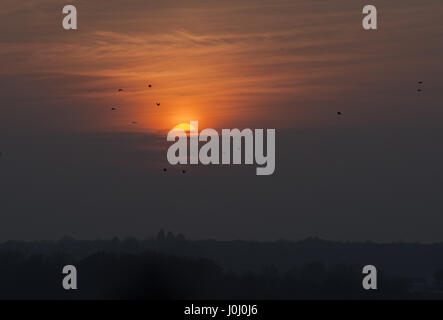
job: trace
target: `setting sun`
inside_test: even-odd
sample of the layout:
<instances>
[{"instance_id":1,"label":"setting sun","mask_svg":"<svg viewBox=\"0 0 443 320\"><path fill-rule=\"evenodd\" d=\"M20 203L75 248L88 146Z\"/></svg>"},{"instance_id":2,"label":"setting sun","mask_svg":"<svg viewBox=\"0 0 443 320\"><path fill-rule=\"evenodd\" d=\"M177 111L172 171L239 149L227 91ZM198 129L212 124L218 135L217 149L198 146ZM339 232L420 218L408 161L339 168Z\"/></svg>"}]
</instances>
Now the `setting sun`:
<instances>
[{"instance_id":1,"label":"setting sun","mask_svg":"<svg viewBox=\"0 0 443 320\"><path fill-rule=\"evenodd\" d=\"M195 128L194 127L189 124L191 123L181 123L177 125L172 129L179 129L183 130L187 133L190 133L191 129L197 129Z\"/></svg>"}]
</instances>

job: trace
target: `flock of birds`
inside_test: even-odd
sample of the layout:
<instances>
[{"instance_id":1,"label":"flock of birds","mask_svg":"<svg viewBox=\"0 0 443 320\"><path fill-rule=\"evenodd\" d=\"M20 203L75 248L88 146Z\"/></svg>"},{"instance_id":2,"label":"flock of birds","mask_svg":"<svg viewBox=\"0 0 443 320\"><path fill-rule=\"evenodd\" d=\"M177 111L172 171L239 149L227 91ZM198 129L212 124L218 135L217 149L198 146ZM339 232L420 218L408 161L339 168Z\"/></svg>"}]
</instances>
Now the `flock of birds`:
<instances>
[{"instance_id":1,"label":"flock of birds","mask_svg":"<svg viewBox=\"0 0 443 320\"><path fill-rule=\"evenodd\" d=\"M117 92L122 92L125 90L122 88L118 88ZM155 104L158 108L161 104L160 102L155 102ZM115 107L111 107L111 111L115 111L118 109ZM137 123L136 121L132 121L131 124L133 125L137 125ZM148 84L147 86L148 88L152 88L152 84ZM167 172L167 168L163 168L163 172ZM182 170L182 173L185 174L186 172L186 170ZM0 155L1 157L1 152Z\"/></svg>"},{"instance_id":2,"label":"flock of birds","mask_svg":"<svg viewBox=\"0 0 443 320\"><path fill-rule=\"evenodd\" d=\"M166 172L167 172L167 168L163 168L163 171ZM182 170L182 173L185 174L186 172L186 170Z\"/></svg>"},{"instance_id":3,"label":"flock of birds","mask_svg":"<svg viewBox=\"0 0 443 320\"><path fill-rule=\"evenodd\" d=\"M117 92L122 92L125 90L122 88L118 88ZM155 105L159 107L162 104L159 102L155 102ZM115 111L118 109L115 107L111 107L111 111ZM148 88L152 88L152 84L147 84ZM137 123L136 121L132 121L131 124L136 125Z\"/></svg>"},{"instance_id":4,"label":"flock of birds","mask_svg":"<svg viewBox=\"0 0 443 320\"><path fill-rule=\"evenodd\" d=\"M418 85L417 92L422 92L422 89L423 81L418 81ZM338 111L336 112L338 116L342 116L342 112L340 111ZM160 102L155 102L156 106L158 106L159 107L161 105ZM111 111L113 111L117 110L117 108L112 106ZM133 125L137 125L137 123L136 121L132 121L131 124ZM119 88L118 91L118 92L122 92L124 91L123 88ZM152 88L152 84L147 84L148 88ZM3 154L4 153L0 152L0 159L2 158ZM165 167L162 171L167 172L167 170ZM182 173L184 174L187 172L184 170L182 170Z\"/></svg>"},{"instance_id":5,"label":"flock of birds","mask_svg":"<svg viewBox=\"0 0 443 320\"><path fill-rule=\"evenodd\" d=\"M418 83L419 87L417 90L417 92L422 92L422 89L423 81L419 81ZM341 111L337 111L337 115L340 116L342 115L342 112Z\"/></svg>"}]
</instances>

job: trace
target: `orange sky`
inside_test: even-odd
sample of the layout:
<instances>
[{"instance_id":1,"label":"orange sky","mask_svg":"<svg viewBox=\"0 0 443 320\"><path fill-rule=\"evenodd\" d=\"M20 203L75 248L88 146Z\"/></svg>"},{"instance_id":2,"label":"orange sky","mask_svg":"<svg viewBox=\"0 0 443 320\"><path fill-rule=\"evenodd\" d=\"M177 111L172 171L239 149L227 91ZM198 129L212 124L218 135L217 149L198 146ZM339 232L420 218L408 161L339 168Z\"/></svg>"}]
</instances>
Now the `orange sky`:
<instances>
[{"instance_id":1,"label":"orange sky","mask_svg":"<svg viewBox=\"0 0 443 320\"><path fill-rule=\"evenodd\" d=\"M211 2L193 0L185 3L174 1L98 1L77 3L79 29L75 31L62 30L62 1L42 0L22 3L6 0L0 17L2 30L14 30L14 36L3 34L1 57L6 66L1 72L2 76L15 75L22 88L4 88L13 103L23 99L21 89L27 92L32 110L46 125L92 130L166 130L181 122L199 120L202 127L295 127L315 125L334 125L336 109L345 110L353 123L377 117L377 112L369 106L383 102L400 106L411 99L407 94L402 101L398 98L401 88L433 70L442 48L439 37L442 28L439 14L440 2L429 0L425 9L413 0L403 1L404 9L386 1L379 5L381 32L363 32L361 26L363 1L241 1ZM430 59L423 60L419 44L426 45ZM386 118L395 117L395 111L385 111ZM65 104L70 106L68 114L61 114ZM109 112L109 107L117 107L116 112ZM136 128L129 125L133 120L137 122ZM24 100L19 108L28 108ZM352 106L360 107L350 114ZM123 88L125 92L117 93L117 88ZM423 13L428 24L423 25Z\"/></svg>"}]
</instances>

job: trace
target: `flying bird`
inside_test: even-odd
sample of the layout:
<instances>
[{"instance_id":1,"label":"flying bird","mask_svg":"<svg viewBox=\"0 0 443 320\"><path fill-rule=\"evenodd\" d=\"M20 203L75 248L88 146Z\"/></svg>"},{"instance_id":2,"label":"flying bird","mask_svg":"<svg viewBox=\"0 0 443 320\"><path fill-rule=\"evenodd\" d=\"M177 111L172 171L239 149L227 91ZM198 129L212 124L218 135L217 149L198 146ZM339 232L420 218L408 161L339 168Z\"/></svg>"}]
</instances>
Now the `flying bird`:
<instances>
[{"instance_id":1,"label":"flying bird","mask_svg":"<svg viewBox=\"0 0 443 320\"><path fill-rule=\"evenodd\" d=\"M111 109L112 111L116 110L116 108L112 107Z\"/></svg>"},{"instance_id":2,"label":"flying bird","mask_svg":"<svg viewBox=\"0 0 443 320\"><path fill-rule=\"evenodd\" d=\"M155 104L158 106L160 106L160 103L158 102Z\"/></svg>"},{"instance_id":3,"label":"flying bird","mask_svg":"<svg viewBox=\"0 0 443 320\"><path fill-rule=\"evenodd\" d=\"M163 168L163 171L166 172L168 170L165 168Z\"/></svg>"},{"instance_id":4,"label":"flying bird","mask_svg":"<svg viewBox=\"0 0 443 320\"><path fill-rule=\"evenodd\" d=\"M184 170L181 172L184 174L187 172Z\"/></svg>"},{"instance_id":5,"label":"flying bird","mask_svg":"<svg viewBox=\"0 0 443 320\"><path fill-rule=\"evenodd\" d=\"M417 82L420 84L423 84L423 82L421 81Z\"/></svg>"},{"instance_id":6,"label":"flying bird","mask_svg":"<svg viewBox=\"0 0 443 320\"><path fill-rule=\"evenodd\" d=\"M150 84L148 84L148 87L151 88L153 86Z\"/></svg>"},{"instance_id":7,"label":"flying bird","mask_svg":"<svg viewBox=\"0 0 443 320\"><path fill-rule=\"evenodd\" d=\"M419 92L423 91L421 89L417 89L418 93Z\"/></svg>"},{"instance_id":8,"label":"flying bird","mask_svg":"<svg viewBox=\"0 0 443 320\"><path fill-rule=\"evenodd\" d=\"M338 115L342 115L342 112L338 111L337 114Z\"/></svg>"},{"instance_id":9,"label":"flying bird","mask_svg":"<svg viewBox=\"0 0 443 320\"><path fill-rule=\"evenodd\" d=\"M118 91L119 92L123 91L123 89L119 88Z\"/></svg>"}]
</instances>

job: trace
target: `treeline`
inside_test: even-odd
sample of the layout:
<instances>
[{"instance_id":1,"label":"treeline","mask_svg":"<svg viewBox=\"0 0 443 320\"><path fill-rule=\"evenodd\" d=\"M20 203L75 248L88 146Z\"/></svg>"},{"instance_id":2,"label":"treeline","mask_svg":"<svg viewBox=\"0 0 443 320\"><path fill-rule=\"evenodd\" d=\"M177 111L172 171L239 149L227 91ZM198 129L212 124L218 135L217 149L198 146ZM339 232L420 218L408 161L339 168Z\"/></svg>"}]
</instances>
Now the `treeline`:
<instances>
[{"instance_id":1,"label":"treeline","mask_svg":"<svg viewBox=\"0 0 443 320\"><path fill-rule=\"evenodd\" d=\"M282 240L270 242L246 241L188 240L182 234L175 235L171 232L161 230L156 237L141 239L133 237L91 240L78 240L68 237L64 237L57 241L36 241L32 242L14 241L8 241L0 244L0 251L9 250L16 251L26 254L43 254L48 255L61 254L71 260L80 260L98 252L139 254L145 251L149 251L184 257L206 258L215 262L226 271L244 272L249 271L259 272L270 263L280 272L285 273L295 266L300 266L315 261L321 261L328 265L361 265L372 264L383 269L388 273L410 278L420 278L424 281L431 278L436 271L443 268L443 244L398 243L346 242L328 241L316 238L310 238L299 241L292 241Z\"/></svg>"},{"instance_id":2,"label":"treeline","mask_svg":"<svg viewBox=\"0 0 443 320\"><path fill-rule=\"evenodd\" d=\"M379 291L366 291L362 289L362 280L361 265L343 265L327 266L320 262L312 262L299 267L295 267L284 273L280 273L272 265L259 272L228 272L212 261L204 258L187 258L148 252L133 254L97 253L75 262L78 273L78 290L64 290L62 286L62 269L64 265L74 263L61 255L31 255L10 251L0 253L0 299L7 299L398 299L425 298L425 295L411 291L411 280L393 276L380 272L379 277Z\"/></svg>"},{"instance_id":3,"label":"treeline","mask_svg":"<svg viewBox=\"0 0 443 320\"><path fill-rule=\"evenodd\" d=\"M384 244L368 242L335 242L312 238L296 242L283 240L272 242L201 240L193 241L180 234L162 231L155 237L140 240L132 237L103 240L76 240L70 237L64 237L57 241L8 241L0 244L0 298L125 299L338 299L443 298L443 244L394 243ZM379 290L368 292L362 289L362 267L369 264L376 265L378 272ZM64 291L61 285L63 277L62 268L66 265L75 265L78 270L79 291Z\"/></svg>"}]
</instances>

